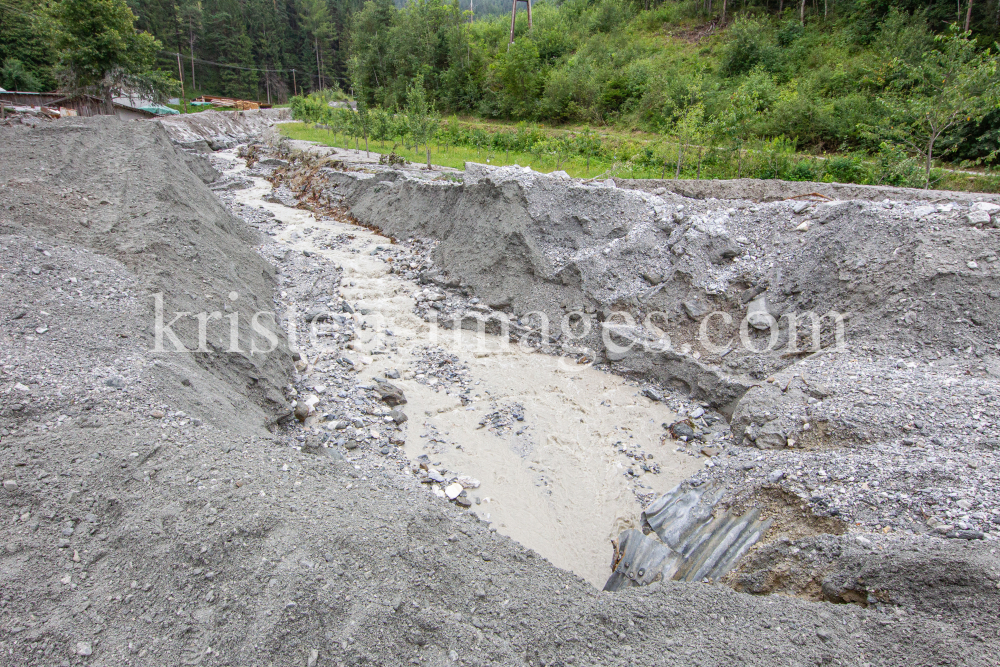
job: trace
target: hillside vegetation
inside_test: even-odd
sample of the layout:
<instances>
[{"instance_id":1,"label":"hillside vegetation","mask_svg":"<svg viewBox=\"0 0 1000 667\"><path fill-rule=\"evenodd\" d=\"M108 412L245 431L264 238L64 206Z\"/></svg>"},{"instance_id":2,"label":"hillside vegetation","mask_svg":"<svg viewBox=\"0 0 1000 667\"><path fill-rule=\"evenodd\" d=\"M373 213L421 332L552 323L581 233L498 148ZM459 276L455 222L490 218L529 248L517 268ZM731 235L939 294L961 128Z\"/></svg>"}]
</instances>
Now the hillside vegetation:
<instances>
[{"instance_id":1,"label":"hillside vegetation","mask_svg":"<svg viewBox=\"0 0 1000 667\"><path fill-rule=\"evenodd\" d=\"M828 6L748 7L723 19L707 2L668 2L650 10L619 0L567 0L559 4L536 3L530 29L525 12L518 14L514 43L509 43L509 17L496 16L468 24L455 6L436 0L396 8L387 0L371 0L355 15L351 36L351 83L355 94L371 107L403 108L408 87L419 75L437 109L498 119L528 120L636 129L672 135L681 145L726 145L737 152L765 140L817 154L856 152L895 164L890 181L913 181L906 158L918 158L926 185L934 158L990 162L997 147L996 58L987 46L990 39L948 24L934 5L912 9L861 3Z\"/></svg>"}]
</instances>

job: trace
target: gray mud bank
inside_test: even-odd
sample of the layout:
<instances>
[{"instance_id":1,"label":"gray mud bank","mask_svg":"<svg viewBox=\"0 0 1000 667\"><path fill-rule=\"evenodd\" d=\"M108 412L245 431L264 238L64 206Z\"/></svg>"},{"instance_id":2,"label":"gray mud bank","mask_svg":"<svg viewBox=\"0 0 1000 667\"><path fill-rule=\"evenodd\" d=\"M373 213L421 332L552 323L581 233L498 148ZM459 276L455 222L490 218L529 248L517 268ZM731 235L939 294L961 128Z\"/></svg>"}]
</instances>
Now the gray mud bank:
<instances>
[{"instance_id":1,"label":"gray mud bank","mask_svg":"<svg viewBox=\"0 0 1000 667\"><path fill-rule=\"evenodd\" d=\"M921 212L915 202L820 204L714 202L591 186L533 174L466 170L464 183L438 182L434 173L339 171L262 142L263 160L243 175L232 151L202 153L222 178L188 167L190 159L159 125L69 118L45 127L0 129L0 507L0 665L222 665L997 664L1000 563L996 556L995 304L996 231L965 203ZM761 518L767 532L729 575L713 583L664 580L605 593L509 538L472 512L432 493L402 445L419 414L397 425L355 345L372 331L357 302L346 261L304 252L273 212L239 201L238 193L265 176L278 184L275 200L311 208L316 220L354 218L392 237L393 275L417 286L411 320L490 312L600 315L657 308L679 322L672 352L629 352L619 359L592 343L595 359L683 417L665 441L699 460L699 469L679 489L712 489L715 511ZM716 359L696 345L698 305L740 318L762 294L773 317L793 307L849 311L848 349L802 358L737 350ZM323 357L289 349L285 332L316 320L303 301L332 313ZM185 315L172 329L187 349L156 351L156 294L163 294L164 315L207 312L204 350L198 349L200 319ZM246 323L260 311L283 323L270 354L251 354L254 331L238 328L233 346L227 316ZM442 353L430 351L413 363L426 378L459 385L462 375ZM235 122L214 136L241 144L253 132ZM578 360L585 340L545 342ZM357 247L332 226L320 245ZM318 391L317 368L333 391ZM175 142L198 141L174 128Z\"/></svg>"}]
</instances>

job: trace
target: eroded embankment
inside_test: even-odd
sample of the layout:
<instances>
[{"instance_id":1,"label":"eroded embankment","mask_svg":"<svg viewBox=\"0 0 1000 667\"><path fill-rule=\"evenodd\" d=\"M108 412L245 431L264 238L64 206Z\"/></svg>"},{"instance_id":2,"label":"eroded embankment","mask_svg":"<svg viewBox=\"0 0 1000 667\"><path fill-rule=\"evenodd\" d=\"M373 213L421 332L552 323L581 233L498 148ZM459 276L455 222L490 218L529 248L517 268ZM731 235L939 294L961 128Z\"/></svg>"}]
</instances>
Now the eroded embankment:
<instances>
[{"instance_id":1,"label":"eroded embankment","mask_svg":"<svg viewBox=\"0 0 1000 667\"><path fill-rule=\"evenodd\" d=\"M508 168L469 167L461 182L424 173L351 167L350 152L341 152L335 169L311 157L276 177L316 210L343 204L362 222L396 238L433 238L435 268L418 272L420 281L451 294L445 301L418 303L417 312L474 329L480 319L507 317L514 340L538 334L539 311L551 322L592 320L590 336L550 334L552 350L587 347L609 369L660 382L732 415L730 434L714 431L699 409L686 408L670 432L710 458L712 467L696 476L681 491L707 484L727 490L690 520L692 537L707 529L717 540L723 507L735 508L727 544L736 545L760 526L767 541L843 532L847 524L882 533L993 539L1000 514L996 460L997 331L987 324L998 312L996 205L962 195L934 205L902 199L908 192L879 191L901 197L895 201L701 201L580 182ZM756 462L736 461L743 445L762 451ZM635 327L616 326L609 339L599 335L601 323L635 322ZM813 335L809 313L824 318ZM941 406L969 406L957 415Z\"/></svg>"},{"instance_id":2,"label":"eroded embankment","mask_svg":"<svg viewBox=\"0 0 1000 667\"><path fill-rule=\"evenodd\" d=\"M650 501L686 478L700 466L698 459L678 451L661 426L677 417L665 404L647 398L632 384L569 359L543 354L500 337L457 328L438 328L412 312L423 286L400 275L395 266L424 260L390 244L383 236L346 221L291 208L274 199L269 181L237 162L224 176L234 180L250 177L254 185L234 192L234 203L270 214L265 223L279 257L291 252L308 257L308 264L334 267L339 278L316 278L293 264L285 274L294 290L286 299L289 331L296 331L297 351L308 363L300 373L301 401L316 401L303 425L344 448L352 435L389 457L431 467L439 480L426 480L441 497L453 492L493 527L599 588L608 580L609 544L625 528L638 526L639 499ZM386 380L403 390L406 402L393 413L385 407L386 423L360 433L345 424L363 416L338 394L351 396L357 384L372 386ZM331 281L311 299L300 287ZM344 358L358 371L344 378ZM307 327L298 327L297 318L305 316Z\"/></svg>"},{"instance_id":3,"label":"eroded embankment","mask_svg":"<svg viewBox=\"0 0 1000 667\"><path fill-rule=\"evenodd\" d=\"M613 183L587 184L512 168L469 167L462 182L407 177L404 172L346 173L312 164L304 187L316 203L343 202L358 220L396 238L429 237L439 242L433 253L437 268L423 279L463 287L493 309L538 330L538 313L544 313L552 337L574 338L616 368L659 380L731 414L748 388L815 352L860 351L879 357L939 356L969 348L979 359L995 360L1000 337L992 323L1000 316L999 232L992 225L993 203L949 203L792 200L773 202L701 200L615 188ZM812 438L791 421L761 420L749 406L740 413L738 436L755 440L764 431L763 446L780 447ZM834 422L827 430L860 435L852 419L823 415ZM826 393L826 387L807 388L802 406Z\"/></svg>"}]
</instances>

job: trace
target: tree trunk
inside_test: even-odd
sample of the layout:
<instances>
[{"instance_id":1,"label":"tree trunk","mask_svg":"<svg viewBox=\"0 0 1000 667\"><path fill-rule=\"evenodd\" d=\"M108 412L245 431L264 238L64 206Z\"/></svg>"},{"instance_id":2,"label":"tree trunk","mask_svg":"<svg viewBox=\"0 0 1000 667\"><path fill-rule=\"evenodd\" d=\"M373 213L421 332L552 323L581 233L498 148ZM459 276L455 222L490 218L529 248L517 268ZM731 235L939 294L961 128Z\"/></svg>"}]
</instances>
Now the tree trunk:
<instances>
[{"instance_id":1,"label":"tree trunk","mask_svg":"<svg viewBox=\"0 0 1000 667\"><path fill-rule=\"evenodd\" d=\"M968 5L964 28L964 31L968 32L970 28L972 10L973 6L973 0L969 0Z\"/></svg>"},{"instance_id":2,"label":"tree trunk","mask_svg":"<svg viewBox=\"0 0 1000 667\"><path fill-rule=\"evenodd\" d=\"M682 165L683 153L684 148L686 147L686 143L679 145L679 149L678 158L675 175L675 180L679 179L679 177Z\"/></svg>"},{"instance_id":3,"label":"tree trunk","mask_svg":"<svg viewBox=\"0 0 1000 667\"><path fill-rule=\"evenodd\" d=\"M932 135L928 143L926 164L925 173L925 189L929 189L930 173L932 165L932 161L933 149L936 137Z\"/></svg>"},{"instance_id":4,"label":"tree trunk","mask_svg":"<svg viewBox=\"0 0 1000 667\"><path fill-rule=\"evenodd\" d=\"M721 15L720 25L724 25L725 24L727 4L727 0L723 0L722 10ZM804 3L805 0L803 0Z\"/></svg>"},{"instance_id":5,"label":"tree trunk","mask_svg":"<svg viewBox=\"0 0 1000 667\"><path fill-rule=\"evenodd\" d=\"M781 16L783 12L783 6L784 0L779 0L779 10L778 15Z\"/></svg>"},{"instance_id":6,"label":"tree trunk","mask_svg":"<svg viewBox=\"0 0 1000 667\"><path fill-rule=\"evenodd\" d=\"M697 179L701 179L702 156L702 147L699 147L698 158Z\"/></svg>"},{"instance_id":7,"label":"tree trunk","mask_svg":"<svg viewBox=\"0 0 1000 667\"><path fill-rule=\"evenodd\" d=\"M431 152L428 145L426 147L427 169L430 170L431 168Z\"/></svg>"},{"instance_id":8,"label":"tree trunk","mask_svg":"<svg viewBox=\"0 0 1000 667\"><path fill-rule=\"evenodd\" d=\"M804 26L804 12L805 4L806 0L801 0L800 9L800 24Z\"/></svg>"},{"instance_id":9,"label":"tree trunk","mask_svg":"<svg viewBox=\"0 0 1000 667\"><path fill-rule=\"evenodd\" d=\"M194 46L193 25L191 24L191 20L189 17L189 37L191 65L191 86L192 96L196 88L196 84L194 60Z\"/></svg>"},{"instance_id":10,"label":"tree trunk","mask_svg":"<svg viewBox=\"0 0 1000 667\"><path fill-rule=\"evenodd\" d=\"M318 88L322 91L322 81L320 65L320 55L318 47L318 36L314 36L314 42L316 54L317 64L317 68Z\"/></svg>"}]
</instances>

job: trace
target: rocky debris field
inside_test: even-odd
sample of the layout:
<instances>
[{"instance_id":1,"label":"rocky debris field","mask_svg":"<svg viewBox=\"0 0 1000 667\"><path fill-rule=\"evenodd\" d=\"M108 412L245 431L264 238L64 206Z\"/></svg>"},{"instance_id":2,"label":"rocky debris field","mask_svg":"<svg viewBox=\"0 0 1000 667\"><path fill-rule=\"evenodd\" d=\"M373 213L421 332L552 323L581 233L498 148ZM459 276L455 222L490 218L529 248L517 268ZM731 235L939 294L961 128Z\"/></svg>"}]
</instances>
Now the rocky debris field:
<instances>
[{"instance_id":1,"label":"rocky debris field","mask_svg":"<svg viewBox=\"0 0 1000 667\"><path fill-rule=\"evenodd\" d=\"M442 172L383 170L340 150L336 171L252 134L268 123L173 129L176 148L160 125L68 118L45 126L0 128L0 507L0 665L346 665L871 664L995 664L998 658L995 425L992 229L964 203L918 216L916 202L865 209L872 222L846 235L875 234L885 216L892 244L862 267L816 260L815 271L834 271L837 294L802 290L782 297L790 251L821 247L820 204L725 202L632 192L622 214L591 215L592 234L576 242L551 220L545 241L523 228L501 231L508 244L498 251L481 227L460 246L461 225L531 219L530 189L592 188L616 206L621 192L530 175L496 179L472 167L465 186ZM848 298L848 349L799 358L734 352L718 362L697 350L611 359L601 347L544 334L524 319L540 372L556 357L601 367L567 386L608 376L607 440L634 506L669 473L691 486L721 483L733 511L757 507L773 521L771 531L728 577L713 583L661 582L608 594L507 536L518 528L484 518L488 479L444 460L476 465L459 447L484 437L540 449L543 399L496 390L519 369L492 354L428 340L427 323L468 313L591 310L630 306L673 276L652 298L700 299L736 316L741 295L763 285L770 305L809 297L826 309ZM730 210L724 239L698 230L654 264L629 249L632 220L654 219L656 207L682 214L714 221ZM230 321L251 322L254 312L269 312L282 324L269 354L250 354L268 341L246 326L231 339ZM163 293L165 323L183 311L173 330L186 349L156 350L156 293ZM545 460L525 486L559 494L560 463ZM742 247L754 262L720 254L725 263L698 265L714 238ZM418 223L423 188L447 192L432 223ZM211 139L221 151L207 153L215 193L188 163ZM505 202L503 215L476 208L459 217L467 197ZM576 262L579 276L546 287L562 261ZM884 275L900 282L906 302L885 302ZM904 336L889 327L889 310L920 325ZM927 271L885 266L902 253ZM248 143L260 147L245 159L228 147ZM199 350L199 312L205 312L205 350ZM560 216L570 197L553 201L549 215ZM648 413L664 414L663 423L641 424Z\"/></svg>"}]
</instances>

